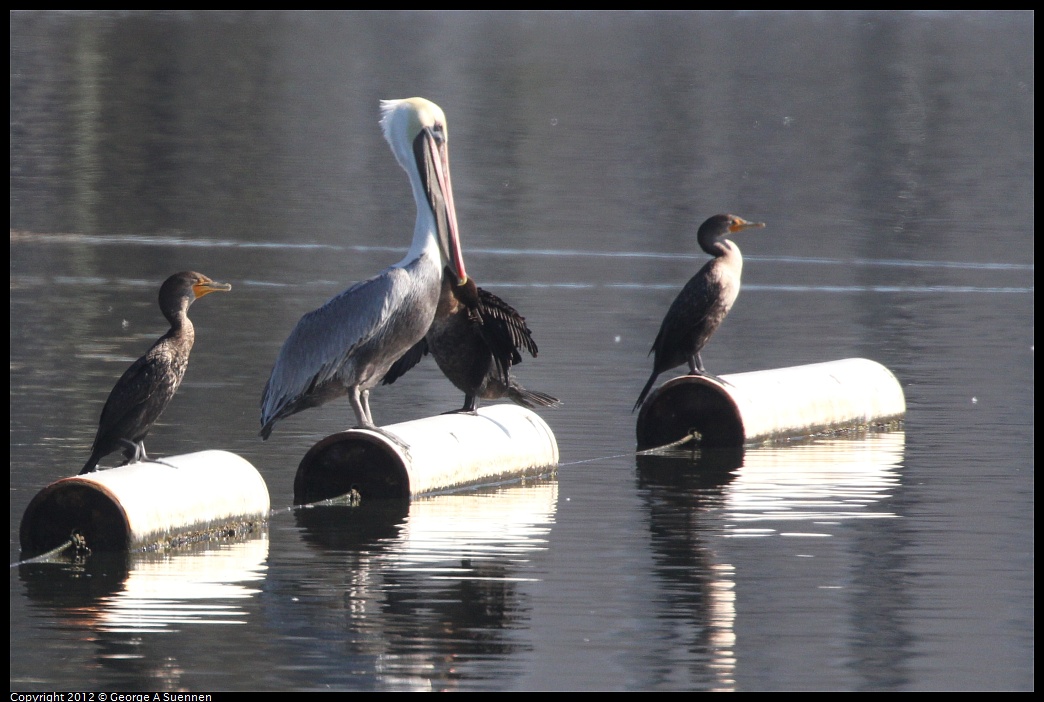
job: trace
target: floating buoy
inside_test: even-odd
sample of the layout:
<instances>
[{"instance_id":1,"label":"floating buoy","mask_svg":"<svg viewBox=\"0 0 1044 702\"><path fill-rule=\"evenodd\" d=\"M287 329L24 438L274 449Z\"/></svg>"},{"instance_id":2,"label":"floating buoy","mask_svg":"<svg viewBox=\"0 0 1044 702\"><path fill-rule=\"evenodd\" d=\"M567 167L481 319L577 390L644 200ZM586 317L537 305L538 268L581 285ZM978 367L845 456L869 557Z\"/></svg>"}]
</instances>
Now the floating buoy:
<instances>
[{"instance_id":1,"label":"floating buoy","mask_svg":"<svg viewBox=\"0 0 1044 702\"><path fill-rule=\"evenodd\" d=\"M640 451L681 441L691 434L702 447L740 446L899 423L907 411L903 391L894 375L882 365L868 359L854 358L823 363L719 376L721 380L705 376L686 375L669 380L653 392L642 406L637 421L637 444Z\"/></svg>"},{"instance_id":2,"label":"floating buoy","mask_svg":"<svg viewBox=\"0 0 1044 702\"><path fill-rule=\"evenodd\" d=\"M353 429L329 436L312 447L301 461L295 479L295 505L334 498L355 490L362 498L403 498L470 485L487 484L526 476L548 474L557 466L559 456L556 440L549 426L534 412L512 403L479 408L476 414L452 413L386 426L380 432L366 429Z\"/></svg>"},{"instance_id":3,"label":"floating buoy","mask_svg":"<svg viewBox=\"0 0 1044 702\"><path fill-rule=\"evenodd\" d=\"M47 486L32 499L23 516L20 529L22 554L31 556L57 548L77 534L91 551L127 551L174 545L252 530L267 520L270 509L270 498L266 484L254 466L240 456L225 451L210 450L189 454L165 457L159 461L145 461L62 479Z\"/></svg>"}]
</instances>

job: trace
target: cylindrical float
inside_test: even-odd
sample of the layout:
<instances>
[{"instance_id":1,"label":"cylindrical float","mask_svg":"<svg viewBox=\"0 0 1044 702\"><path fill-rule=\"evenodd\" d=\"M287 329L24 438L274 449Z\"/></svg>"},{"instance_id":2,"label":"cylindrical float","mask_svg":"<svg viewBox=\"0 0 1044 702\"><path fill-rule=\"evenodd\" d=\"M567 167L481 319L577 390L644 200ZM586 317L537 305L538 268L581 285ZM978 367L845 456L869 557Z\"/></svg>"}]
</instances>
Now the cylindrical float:
<instances>
[{"instance_id":1,"label":"cylindrical float","mask_svg":"<svg viewBox=\"0 0 1044 702\"><path fill-rule=\"evenodd\" d=\"M340 496L354 490L365 500L369 498L402 498L465 486L502 481L529 475L547 474L557 466L559 454L555 437L546 423L532 411L513 404L502 404L479 408L477 414L452 413L386 426L380 432L364 429L353 429L330 436L317 443L302 459L295 480L295 504L302 504Z\"/></svg>"},{"instance_id":2,"label":"cylindrical float","mask_svg":"<svg viewBox=\"0 0 1044 702\"><path fill-rule=\"evenodd\" d=\"M653 392L641 408L637 422L637 443L640 450L672 444L695 432L702 447L740 446L868 427L898 424L906 413L905 399L898 381L887 368L869 359L853 358L816 364L719 376L721 381L705 376L681 376L668 381Z\"/></svg>"},{"instance_id":3,"label":"cylindrical float","mask_svg":"<svg viewBox=\"0 0 1044 702\"><path fill-rule=\"evenodd\" d=\"M141 550L153 546L166 546L249 530L266 521L270 510L270 499L266 484L256 469L242 457L225 451L209 450L195 453L165 457L157 461L145 461L59 480L47 486L32 499L23 516L20 529L22 554L35 555L56 548L66 542L74 532L82 536L86 546L93 551Z\"/></svg>"}]
</instances>

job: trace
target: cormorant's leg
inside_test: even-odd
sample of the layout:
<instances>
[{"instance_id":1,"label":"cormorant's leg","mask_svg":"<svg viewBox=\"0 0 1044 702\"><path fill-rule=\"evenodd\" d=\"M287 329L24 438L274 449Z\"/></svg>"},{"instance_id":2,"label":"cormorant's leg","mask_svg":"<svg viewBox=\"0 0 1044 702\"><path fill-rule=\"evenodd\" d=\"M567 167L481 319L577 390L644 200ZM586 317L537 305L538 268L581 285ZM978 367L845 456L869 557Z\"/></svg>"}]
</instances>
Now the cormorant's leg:
<instances>
[{"instance_id":1,"label":"cormorant's leg","mask_svg":"<svg viewBox=\"0 0 1044 702\"><path fill-rule=\"evenodd\" d=\"M698 353L691 355L687 359L689 370L689 375L705 375L705 374L702 362Z\"/></svg>"},{"instance_id":2,"label":"cormorant's leg","mask_svg":"<svg viewBox=\"0 0 1044 702\"><path fill-rule=\"evenodd\" d=\"M700 353L698 352L689 358L690 375L697 375L710 378L720 383L734 387L732 384L713 374L706 372L702 360Z\"/></svg>"},{"instance_id":3,"label":"cormorant's leg","mask_svg":"<svg viewBox=\"0 0 1044 702\"><path fill-rule=\"evenodd\" d=\"M477 396L474 394L468 394L466 393L463 407L461 409L448 411L442 414L468 414L477 415Z\"/></svg>"},{"instance_id":4,"label":"cormorant's leg","mask_svg":"<svg viewBox=\"0 0 1044 702\"><path fill-rule=\"evenodd\" d=\"M125 460L120 465L121 467L129 464L138 462L140 451L138 444L127 439L121 438L117 441L124 447L122 451Z\"/></svg>"},{"instance_id":5,"label":"cormorant's leg","mask_svg":"<svg viewBox=\"0 0 1044 702\"><path fill-rule=\"evenodd\" d=\"M128 465L144 461L158 463L173 468L177 469L177 467L160 459L150 458L145 451L143 440L136 443L126 439L120 439L120 443L125 445L124 455L128 458L122 465Z\"/></svg>"}]
</instances>

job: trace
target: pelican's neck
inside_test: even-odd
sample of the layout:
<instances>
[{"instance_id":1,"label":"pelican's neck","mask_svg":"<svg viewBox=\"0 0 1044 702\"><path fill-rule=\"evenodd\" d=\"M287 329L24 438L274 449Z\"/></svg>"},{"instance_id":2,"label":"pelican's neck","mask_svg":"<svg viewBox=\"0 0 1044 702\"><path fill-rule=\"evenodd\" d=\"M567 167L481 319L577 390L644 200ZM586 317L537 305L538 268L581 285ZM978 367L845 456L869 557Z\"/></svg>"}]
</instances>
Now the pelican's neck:
<instances>
[{"instance_id":1,"label":"pelican's neck","mask_svg":"<svg viewBox=\"0 0 1044 702\"><path fill-rule=\"evenodd\" d=\"M431 258L438 264L442 260L439 248L437 224L433 213L419 176L414 169L406 169L410 180L411 186L417 209L417 214L414 233L411 246L405 257L396 266L404 267L424 256Z\"/></svg>"}]
</instances>

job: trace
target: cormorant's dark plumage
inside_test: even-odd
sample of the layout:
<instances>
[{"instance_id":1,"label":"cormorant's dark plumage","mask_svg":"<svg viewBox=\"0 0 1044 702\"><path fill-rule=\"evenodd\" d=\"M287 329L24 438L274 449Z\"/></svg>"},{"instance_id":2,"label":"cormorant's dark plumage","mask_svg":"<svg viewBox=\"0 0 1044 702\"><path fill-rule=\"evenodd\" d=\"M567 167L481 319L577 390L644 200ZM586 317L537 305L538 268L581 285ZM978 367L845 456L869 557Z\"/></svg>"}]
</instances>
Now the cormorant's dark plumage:
<instances>
[{"instance_id":1,"label":"cormorant's dark plumage","mask_svg":"<svg viewBox=\"0 0 1044 702\"><path fill-rule=\"evenodd\" d=\"M708 219L699 228L697 238L700 247L715 258L705 264L688 282L671 305L662 323L650 353L655 353L653 370L633 409L637 410L645 400L657 377L666 370L687 362L692 375L706 375L700 352L731 309L739 292L742 269L742 258L738 246L724 237L751 227L763 227L764 223L751 223L733 215L719 214Z\"/></svg>"},{"instance_id":2,"label":"cormorant's dark plumage","mask_svg":"<svg viewBox=\"0 0 1044 702\"><path fill-rule=\"evenodd\" d=\"M550 395L525 389L509 373L510 367L522 362L521 349L536 357L538 350L524 318L512 307L496 295L476 286L471 278L461 285L448 269L444 274L441 292L434 319L427 335L392 366L382 383L390 384L417 363L423 355L430 352L445 375L456 387L465 393L464 412L475 412L478 399L497 399L505 397L525 407L558 405L559 401Z\"/></svg>"},{"instance_id":3,"label":"cormorant's dark plumage","mask_svg":"<svg viewBox=\"0 0 1044 702\"><path fill-rule=\"evenodd\" d=\"M160 337L147 352L127 369L112 390L102 411L90 458L79 473L84 474L96 470L99 459L121 449L129 463L147 459L143 440L175 394L184 376L194 339L194 328L186 312L194 300L211 292L231 290L230 285L215 282L200 273L185 271L171 276L162 285L159 295L160 308L171 326L167 333Z\"/></svg>"}]
</instances>

